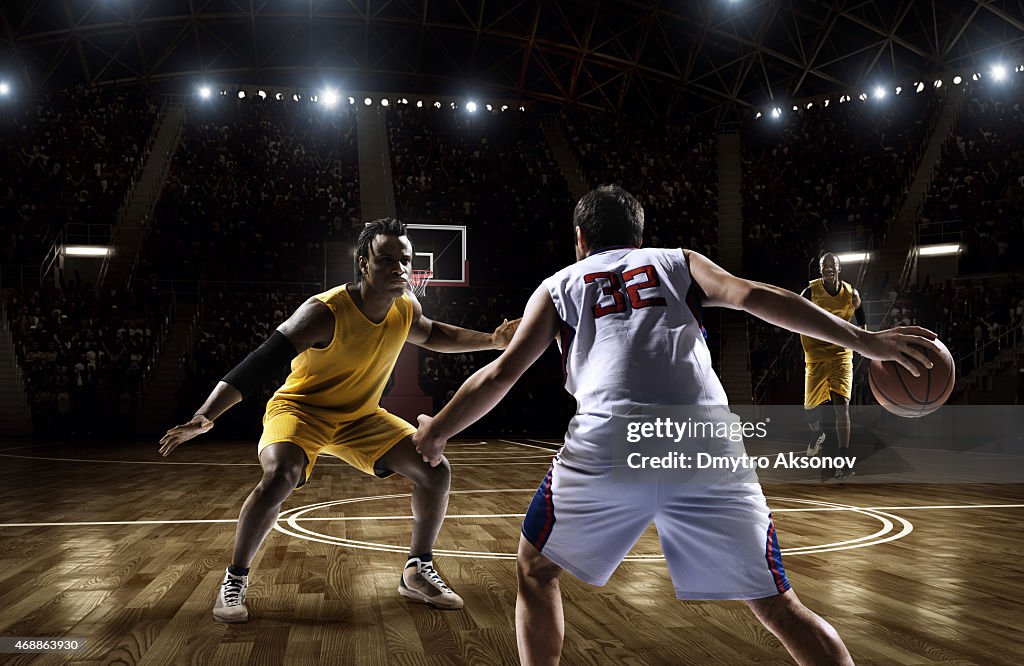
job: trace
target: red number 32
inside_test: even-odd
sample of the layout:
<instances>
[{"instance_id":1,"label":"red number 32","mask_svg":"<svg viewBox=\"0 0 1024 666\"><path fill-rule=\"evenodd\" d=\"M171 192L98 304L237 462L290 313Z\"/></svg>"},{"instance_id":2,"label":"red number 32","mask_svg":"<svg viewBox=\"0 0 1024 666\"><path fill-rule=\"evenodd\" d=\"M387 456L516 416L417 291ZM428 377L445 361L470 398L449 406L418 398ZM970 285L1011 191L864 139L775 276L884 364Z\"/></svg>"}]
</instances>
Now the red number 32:
<instances>
[{"instance_id":1,"label":"red number 32","mask_svg":"<svg viewBox=\"0 0 1024 666\"><path fill-rule=\"evenodd\" d=\"M614 313L620 313L626 311L626 298L622 292L622 286L625 282L625 292L633 309L638 309L656 306L666 306L666 298L658 297L651 297L645 298L640 295L640 290L652 288L660 286L660 280L656 271L652 265L646 265L623 272L620 280L619 275L611 272L597 272L584 275L584 281L588 284L601 280L608 282L602 288L602 294L613 297L613 303L604 305L597 304L593 306L593 313L596 319ZM645 281L629 283L639 275L646 276Z\"/></svg>"}]
</instances>

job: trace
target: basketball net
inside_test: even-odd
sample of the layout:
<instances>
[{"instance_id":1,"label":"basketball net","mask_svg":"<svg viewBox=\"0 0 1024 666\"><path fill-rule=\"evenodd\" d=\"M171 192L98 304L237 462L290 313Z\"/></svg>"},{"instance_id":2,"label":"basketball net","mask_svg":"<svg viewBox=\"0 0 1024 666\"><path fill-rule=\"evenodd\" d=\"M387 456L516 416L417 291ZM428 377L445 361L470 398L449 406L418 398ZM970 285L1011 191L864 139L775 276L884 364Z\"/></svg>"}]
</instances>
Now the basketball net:
<instances>
[{"instance_id":1,"label":"basketball net","mask_svg":"<svg viewBox=\"0 0 1024 666\"><path fill-rule=\"evenodd\" d=\"M428 270L413 270L409 279L410 289L417 298L423 297L428 284L433 275L432 271Z\"/></svg>"}]
</instances>

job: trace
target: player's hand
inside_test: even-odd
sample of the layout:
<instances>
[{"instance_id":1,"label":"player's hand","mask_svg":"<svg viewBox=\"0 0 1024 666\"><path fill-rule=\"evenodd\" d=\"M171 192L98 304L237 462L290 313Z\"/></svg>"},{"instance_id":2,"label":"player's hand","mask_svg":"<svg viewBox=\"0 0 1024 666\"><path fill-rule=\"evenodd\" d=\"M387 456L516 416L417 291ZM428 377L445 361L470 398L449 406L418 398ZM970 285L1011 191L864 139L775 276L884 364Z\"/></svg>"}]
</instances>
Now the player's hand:
<instances>
[{"instance_id":1,"label":"player's hand","mask_svg":"<svg viewBox=\"0 0 1024 666\"><path fill-rule=\"evenodd\" d=\"M522 320L523 319L519 318L509 322L506 318L503 322L491 335L493 347L500 350L506 349L511 341Z\"/></svg>"},{"instance_id":2,"label":"player's hand","mask_svg":"<svg viewBox=\"0 0 1024 666\"><path fill-rule=\"evenodd\" d=\"M920 368L931 369L933 365L924 352L924 348L930 347L930 342L938 337L933 331L917 326L902 326L869 334L869 342L862 354L868 358L883 361L894 361L902 366L915 377L921 376Z\"/></svg>"},{"instance_id":3,"label":"player's hand","mask_svg":"<svg viewBox=\"0 0 1024 666\"><path fill-rule=\"evenodd\" d=\"M214 422L202 415L196 415L187 423L176 426L167 431L160 441L161 447L159 451L161 455L166 457L181 444L195 437L212 429Z\"/></svg>"},{"instance_id":4,"label":"player's hand","mask_svg":"<svg viewBox=\"0 0 1024 666\"><path fill-rule=\"evenodd\" d=\"M412 437L414 446L424 461L435 467L440 464L443 456L443 452L447 442L441 438L435 437L430 434L430 428L433 418L422 414L418 416L418 430Z\"/></svg>"}]
</instances>

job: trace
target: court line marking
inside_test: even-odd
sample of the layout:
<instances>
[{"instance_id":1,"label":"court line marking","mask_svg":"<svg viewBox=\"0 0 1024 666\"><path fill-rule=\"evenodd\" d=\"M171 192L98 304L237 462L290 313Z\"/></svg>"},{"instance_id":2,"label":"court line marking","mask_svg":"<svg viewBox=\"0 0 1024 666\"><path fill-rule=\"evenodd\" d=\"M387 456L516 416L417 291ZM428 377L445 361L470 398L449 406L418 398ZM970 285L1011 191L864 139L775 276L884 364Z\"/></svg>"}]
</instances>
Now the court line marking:
<instances>
[{"instance_id":1,"label":"court line marking","mask_svg":"<svg viewBox=\"0 0 1024 666\"><path fill-rule=\"evenodd\" d=\"M504 439L498 439L497 441L503 442L535 449L539 449L553 453L557 453L557 451L549 446L543 447L516 441ZM538 440L529 440L532 441L540 441Z\"/></svg>"},{"instance_id":2,"label":"court line marking","mask_svg":"<svg viewBox=\"0 0 1024 666\"><path fill-rule=\"evenodd\" d=\"M372 496L323 502L294 508L282 513L280 517L287 517L284 526L279 520L273 525L274 529L290 536L315 542L380 552L407 552L406 546L338 537L313 531L300 525L303 515L319 509L358 502L368 502L398 495ZM845 509L873 517L882 523L882 529L871 535L825 544L818 544L782 550L783 554L797 555L830 552L872 546L903 538L913 531L913 525L901 517L878 511L872 511L846 505ZM515 559L516 553L499 553L479 551L450 550L434 548L436 554L452 557L484 559ZM652 562L665 560L664 555L627 555L623 561L634 562ZM782 498L776 498L777 501L787 501L831 507L844 507L844 505L822 501ZM895 530L895 522L902 524L902 530L894 535L889 534ZM492 490L483 492L501 492L501 490ZM475 491L453 491L471 493Z\"/></svg>"},{"instance_id":3,"label":"court line marking","mask_svg":"<svg viewBox=\"0 0 1024 666\"><path fill-rule=\"evenodd\" d=\"M93 526L112 525L155 525L236 523L238 519L178 519L174 520L81 521L22 523L0 523L0 528ZM928 505L885 507L867 507L836 505L811 508L771 508L772 513L789 513L843 511L858 509L866 511L922 510L1024 508L1024 504L986 504L984 505ZM299 518L299 522L364 521L387 520L413 520L413 515L403 516L348 516ZM523 518L525 513L514 514L447 514L446 519L481 518ZM454 494L494 492L536 492L536 489L481 490L450 491ZM385 499L411 497L410 493L375 497L371 499ZM318 508L339 503L351 503L351 500L364 498L350 498L346 500L321 503ZM281 513L280 522L287 513L296 509L291 509ZM783 498L789 501L803 501L792 498Z\"/></svg>"},{"instance_id":4,"label":"court line marking","mask_svg":"<svg viewBox=\"0 0 1024 666\"><path fill-rule=\"evenodd\" d=\"M74 462L108 464L179 465L206 466L260 466L260 462L241 463L207 462L163 461L144 461L89 459L17 455L0 453L0 457L57 462ZM507 458L487 458L471 457L466 460L486 460L490 459L504 461L489 463L463 463L458 460L450 460L454 465L463 466L481 466L538 464L549 465L551 460L544 456L524 454ZM546 458L542 461L540 460L528 462L510 462L514 460L522 460L530 458ZM329 459L334 459L334 456L319 456ZM556 452L551 451L552 456ZM339 464L345 463L339 460Z\"/></svg>"}]
</instances>

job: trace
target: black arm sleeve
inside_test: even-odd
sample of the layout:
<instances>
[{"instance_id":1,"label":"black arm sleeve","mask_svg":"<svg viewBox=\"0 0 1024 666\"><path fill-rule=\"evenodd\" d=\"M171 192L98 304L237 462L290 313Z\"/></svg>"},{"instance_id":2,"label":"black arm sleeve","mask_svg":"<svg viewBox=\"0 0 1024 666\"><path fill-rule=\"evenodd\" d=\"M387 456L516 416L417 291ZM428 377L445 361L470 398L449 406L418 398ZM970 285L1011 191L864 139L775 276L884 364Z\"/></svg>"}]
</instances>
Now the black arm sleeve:
<instances>
[{"instance_id":1,"label":"black arm sleeve","mask_svg":"<svg viewBox=\"0 0 1024 666\"><path fill-rule=\"evenodd\" d=\"M295 347L281 332L275 331L261 346L252 352L221 380L235 388L246 397L259 387L266 378L290 362L297 354Z\"/></svg>"},{"instance_id":2,"label":"black arm sleeve","mask_svg":"<svg viewBox=\"0 0 1024 666\"><path fill-rule=\"evenodd\" d=\"M855 310L854 315L856 321L859 326L863 327L866 322L866 317L863 308L863 304Z\"/></svg>"}]
</instances>

